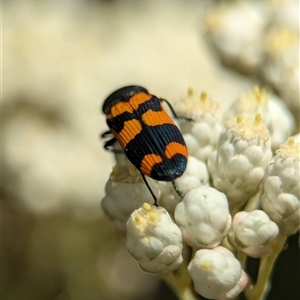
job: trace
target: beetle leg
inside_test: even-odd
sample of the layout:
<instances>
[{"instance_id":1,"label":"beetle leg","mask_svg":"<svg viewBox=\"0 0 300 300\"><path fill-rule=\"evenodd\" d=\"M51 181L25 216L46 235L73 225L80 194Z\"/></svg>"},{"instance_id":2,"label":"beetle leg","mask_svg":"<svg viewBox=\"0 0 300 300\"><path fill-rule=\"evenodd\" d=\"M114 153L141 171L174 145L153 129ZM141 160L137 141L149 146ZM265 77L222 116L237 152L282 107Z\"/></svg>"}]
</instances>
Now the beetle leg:
<instances>
[{"instance_id":1,"label":"beetle leg","mask_svg":"<svg viewBox=\"0 0 300 300\"><path fill-rule=\"evenodd\" d=\"M103 147L105 148L103 149L110 151L114 153L124 153L123 150L115 149L113 148L113 144L117 141L116 138L113 138L105 142Z\"/></svg>"},{"instance_id":2,"label":"beetle leg","mask_svg":"<svg viewBox=\"0 0 300 300\"><path fill-rule=\"evenodd\" d=\"M174 189L178 195L182 198L185 196L183 195L182 192L179 191L176 186L174 181L172 181L172 186L173 184Z\"/></svg>"},{"instance_id":3,"label":"beetle leg","mask_svg":"<svg viewBox=\"0 0 300 300\"><path fill-rule=\"evenodd\" d=\"M105 150L110 151L114 153L121 154L119 153L124 153L124 151L120 149L115 149L113 148L113 144L117 141L116 138L113 138L105 142L103 147L104 147Z\"/></svg>"},{"instance_id":4,"label":"beetle leg","mask_svg":"<svg viewBox=\"0 0 300 300\"><path fill-rule=\"evenodd\" d=\"M104 143L104 149L109 151L113 151L114 149L113 150L112 145L116 142L116 138L113 138L109 140Z\"/></svg>"},{"instance_id":5,"label":"beetle leg","mask_svg":"<svg viewBox=\"0 0 300 300\"><path fill-rule=\"evenodd\" d=\"M146 185L152 196L154 200L154 204L157 208L158 206L157 199L155 195L147 181L144 174L141 173L141 175Z\"/></svg>"},{"instance_id":6,"label":"beetle leg","mask_svg":"<svg viewBox=\"0 0 300 300\"><path fill-rule=\"evenodd\" d=\"M193 122L195 121L191 118L190 118L183 116L178 116L174 110L172 106L166 99L161 98L159 99L161 102L165 102L168 106L172 114L175 119L179 119L184 120L189 122Z\"/></svg>"},{"instance_id":7,"label":"beetle leg","mask_svg":"<svg viewBox=\"0 0 300 300\"><path fill-rule=\"evenodd\" d=\"M112 135L111 131L107 131L103 133L99 136L102 138L104 138L108 136L108 135Z\"/></svg>"},{"instance_id":8,"label":"beetle leg","mask_svg":"<svg viewBox=\"0 0 300 300\"><path fill-rule=\"evenodd\" d=\"M123 150L117 150L113 148L113 144L117 141L115 137L112 138L105 142L103 147L105 148L103 149L110 151L114 153L124 153ZM113 134L109 131L107 131L103 133L99 136L102 138L106 138L108 135L112 135Z\"/></svg>"}]
</instances>

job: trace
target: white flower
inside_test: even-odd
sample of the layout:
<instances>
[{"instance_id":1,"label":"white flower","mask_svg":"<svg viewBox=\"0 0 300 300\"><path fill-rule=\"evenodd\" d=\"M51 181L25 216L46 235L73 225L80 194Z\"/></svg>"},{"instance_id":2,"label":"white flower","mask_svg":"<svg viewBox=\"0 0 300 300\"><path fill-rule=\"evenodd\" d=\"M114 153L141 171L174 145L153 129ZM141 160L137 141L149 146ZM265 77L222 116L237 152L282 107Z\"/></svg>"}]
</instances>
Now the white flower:
<instances>
[{"instance_id":1,"label":"white flower","mask_svg":"<svg viewBox=\"0 0 300 300\"><path fill-rule=\"evenodd\" d=\"M279 231L278 227L275 223L271 221L266 213L260 210L255 210L249 213L242 211L238 213L234 216L231 229L228 235L229 241L239 250L245 253L249 256L254 257L259 257L267 253L274 238L278 235Z\"/></svg>"},{"instance_id":2,"label":"white flower","mask_svg":"<svg viewBox=\"0 0 300 300\"><path fill-rule=\"evenodd\" d=\"M230 211L241 206L251 197L256 194L264 175L264 171L265 167L272 157L271 146L271 142L268 131L259 114L253 119L238 117L237 119L228 121L220 136L217 150L212 153L208 160L208 166L212 179L214 187L220 191L226 193L230 207Z\"/></svg>"},{"instance_id":3,"label":"white flower","mask_svg":"<svg viewBox=\"0 0 300 300\"><path fill-rule=\"evenodd\" d=\"M281 84L281 89L282 87L281 94L282 98L286 100L285 101L287 105L296 118L299 118L300 111L299 98L299 86L300 78L299 65L296 64L296 66L285 71L283 80ZM298 43L299 45L299 40Z\"/></svg>"},{"instance_id":4,"label":"white flower","mask_svg":"<svg viewBox=\"0 0 300 300\"><path fill-rule=\"evenodd\" d=\"M246 73L253 72L260 64L263 58L261 39L263 40L264 29L268 21L264 10L263 3L248 1L239 1L234 3L230 2L226 2L206 14L205 23L208 36L222 58L222 61L229 65L239 69Z\"/></svg>"},{"instance_id":5,"label":"white flower","mask_svg":"<svg viewBox=\"0 0 300 300\"><path fill-rule=\"evenodd\" d=\"M182 133L188 149L189 155L193 156L200 160L206 162L208 156L212 150L216 148L219 134L221 130L221 126L217 117L218 107L217 103L209 98L206 92L202 92L199 98L196 97L192 88L189 88L187 97L180 101L176 106L176 110L178 114L193 119L193 122L181 122L180 127Z\"/></svg>"},{"instance_id":6,"label":"white flower","mask_svg":"<svg viewBox=\"0 0 300 300\"><path fill-rule=\"evenodd\" d=\"M35 107L31 101L32 96L28 97L24 95L24 101L20 110L20 104L12 102L9 106L4 108L6 115L3 119L2 146L1 151L3 166L3 184L6 188L7 196L10 200L14 199L14 204L20 208L39 214L48 214L64 211L75 216L89 219L98 218L100 214L99 205L99 198L102 192L99 186L101 181L107 176L103 170L98 170L101 163L104 170L107 166L99 157L99 144L94 142L95 137L87 138L81 135L69 134L74 128L65 126L69 117L68 113L60 119L54 112L63 108L57 103L53 103L53 108L48 107L46 103L39 100L40 106Z\"/></svg>"},{"instance_id":7,"label":"white flower","mask_svg":"<svg viewBox=\"0 0 300 300\"><path fill-rule=\"evenodd\" d=\"M182 236L179 228L173 221L167 211L162 207L157 207L144 203L142 207L134 211L126 223L127 233L127 241L126 245L128 250L138 262L141 269L146 272L159 275L168 273L178 268L178 266L182 263L183 259L181 254L182 250Z\"/></svg>"},{"instance_id":8,"label":"white flower","mask_svg":"<svg viewBox=\"0 0 300 300\"><path fill-rule=\"evenodd\" d=\"M163 207L173 216L174 212L176 206L182 199L177 193L172 183L170 182L159 181L158 183L157 181L161 196L158 200L159 205Z\"/></svg>"},{"instance_id":9,"label":"white flower","mask_svg":"<svg viewBox=\"0 0 300 300\"><path fill-rule=\"evenodd\" d=\"M297 0L275 0L271 1L267 1L266 4L268 5L268 9L270 9L272 13L272 21L277 24L281 24L288 27L299 31L299 1Z\"/></svg>"},{"instance_id":10,"label":"white flower","mask_svg":"<svg viewBox=\"0 0 300 300\"><path fill-rule=\"evenodd\" d=\"M115 165L105 188L106 194L101 203L103 210L114 222L115 227L118 231L125 232L125 223L133 211L145 202L153 204L154 200L143 180L139 171L127 160L123 165ZM147 178L148 183L155 194L159 196L157 185L151 178Z\"/></svg>"},{"instance_id":11,"label":"white flower","mask_svg":"<svg viewBox=\"0 0 300 300\"><path fill-rule=\"evenodd\" d=\"M294 138L294 142L300 144L300 133L298 133L294 135L293 138Z\"/></svg>"},{"instance_id":12,"label":"white flower","mask_svg":"<svg viewBox=\"0 0 300 300\"><path fill-rule=\"evenodd\" d=\"M283 24L271 27L264 42L266 55L265 61L261 71L265 81L273 86L285 100L295 116L299 116L299 29L296 30ZM298 16L296 22L299 24Z\"/></svg>"},{"instance_id":13,"label":"white flower","mask_svg":"<svg viewBox=\"0 0 300 300\"><path fill-rule=\"evenodd\" d=\"M273 150L277 150L281 144L285 142L292 133L294 129L295 125L295 121L293 116L282 99L279 98L274 95L271 95L269 101L269 110L272 122L272 131L271 135L272 147Z\"/></svg>"},{"instance_id":14,"label":"white flower","mask_svg":"<svg viewBox=\"0 0 300 300\"><path fill-rule=\"evenodd\" d=\"M295 124L293 116L283 101L283 100L266 90L255 86L251 92L241 94L236 101L234 101L225 114L223 118L225 123L229 120L238 116L249 117L254 119L257 114L260 114L263 122L268 129L271 137L272 145L272 149L274 150L278 149L279 145L285 141L291 134L294 128Z\"/></svg>"},{"instance_id":15,"label":"white flower","mask_svg":"<svg viewBox=\"0 0 300 300\"><path fill-rule=\"evenodd\" d=\"M114 154L116 163L116 165L122 166L130 163L129 162L129 161L121 147L119 143L116 141L113 145Z\"/></svg>"},{"instance_id":16,"label":"white flower","mask_svg":"<svg viewBox=\"0 0 300 300\"><path fill-rule=\"evenodd\" d=\"M177 191L178 191L183 195L184 195L191 190L203 185L208 185L209 177L209 175L207 167L205 163L199 160L192 156L189 156L188 159L187 167L185 171L182 175L182 176L176 179L175 178L175 183L174 183Z\"/></svg>"},{"instance_id":17,"label":"white flower","mask_svg":"<svg viewBox=\"0 0 300 300\"><path fill-rule=\"evenodd\" d=\"M231 105L223 117L224 123L231 119L235 119L239 116L243 116L243 118L250 118L254 119L257 114L260 114L263 122L270 132L272 129L272 121L271 116L269 110L269 104L270 94L265 90L255 86L252 91L241 94Z\"/></svg>"},{"instance_id":18,"label":"white flower","mask_svg":"<svg viewBox=\"0 0 300 300\"><path fill-rule=\"evenodd\" d=\"M215 299L222 300L235 298L244 288L246 286L248 279L246 273L243 271L239 262L230 251L222 247L218 247L212 250L206 249L198 250L188 266L188 270L192 278L196 292L209 299Z\"/></svg>"},{"instance_id":19,"label":"white flower","mask_svg":"<svg viewBox=\"0 0 300 300\"><path fill-rule=\"evenodd\" d=\"M266 168L266 172L263 183L264 192L261 199L261 205L263 209L269 216L280 228L284 232L288 234L292 234L299 230L300 224L300 144L296 142L295 138L291 137L285 144L281 145L276 155Z\"/></svg>"},{"instance_id":20,"label":"white flower","mask_svg":"<svg viewBox=\"0 0 300 300\"><path fill-rule=\"evenodd\" d=\"M226 196L222 193L210 187L203 186L192 190L186 194L181 202L175 207L175 219L182 231L184 241L189 245L197 249L201 248L213 248L219 245L219 244L229 231L231 224L231 217L228 210L228 205Z\"/></svg>"}]
</instances>

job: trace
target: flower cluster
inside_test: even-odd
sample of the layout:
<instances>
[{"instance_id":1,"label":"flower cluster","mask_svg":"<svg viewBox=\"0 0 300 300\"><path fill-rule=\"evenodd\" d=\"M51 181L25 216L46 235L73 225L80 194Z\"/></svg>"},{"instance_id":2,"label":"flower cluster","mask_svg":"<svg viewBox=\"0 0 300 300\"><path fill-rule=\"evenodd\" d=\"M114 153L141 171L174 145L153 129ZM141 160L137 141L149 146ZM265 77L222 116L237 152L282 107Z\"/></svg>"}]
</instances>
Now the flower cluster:
<instances>
[{"instance_id":1,"label":"flower cluster","mask_svg":"<svg viewBox=\"0 0 300 300\"><path fill-rule=\"evenodd\" d=\"M299 116L299 21L299 2L296 0L274 0L272 1L228 1L212 8L212 9L205 14L205 25L206 37L226 65L245 74L254 74L259 77L267 84L275 89L285 99L295 116Z\"/></svg>"},{"instance_id":2,"label":"flower cluster","mask_svg":"<svg viewBox=\"0 0 300 300\"><path fill-rule=\"evenodd\" d=\"M168 283L180 299L196 299L195 292L209 299L234 299L243 291L249 300L262 299L266 290L272 266L283 247L288 235L295 233L300 228L300 151L299 136L289 137L294 125L292 120L278 138L273 135L275 124L292 117L285 115L284 109L275 120L272 116L272 95L256 86L254 89L240 96L223 115L223 118L217 117L218 107L204 91L197 100L193 91L189 89L187 97L177 105L179 114L187 118L192 118L193 122L183 121L179 123L189 151L188 164L184 174L172 183L148 181L158 199L158 207L153 205L153 200L140 174L122 154L117 154L117 163L106 185L106 195L102 202L103 209L113 221L119 231L126 233L127 249L137 261L142 270L160 277ZM252 284L251 278L247 275L246 264L247 255L261 260L257 284ZM279 140L282 142L275 155L272 149L276 149ZM192 289L188 295L183 289Z\"/></svg>"},{"instance_id":3,"label":"flower cluster","mask_svg":"<svg viewBox=\"0 0 300 300\"><path fill-rule=\"evenodd\" d=\"M273 221L277 223L281 230L287 234L293 234L299 230L300 208L300 144L296 142L294 136L288 139L287 143L281 145L279 149L277 150L276 155L269 163L266 169L266 173L263 182L264 192L261 198L261 205L263 209L270 217Z\"/></svg>"}]
</instances>

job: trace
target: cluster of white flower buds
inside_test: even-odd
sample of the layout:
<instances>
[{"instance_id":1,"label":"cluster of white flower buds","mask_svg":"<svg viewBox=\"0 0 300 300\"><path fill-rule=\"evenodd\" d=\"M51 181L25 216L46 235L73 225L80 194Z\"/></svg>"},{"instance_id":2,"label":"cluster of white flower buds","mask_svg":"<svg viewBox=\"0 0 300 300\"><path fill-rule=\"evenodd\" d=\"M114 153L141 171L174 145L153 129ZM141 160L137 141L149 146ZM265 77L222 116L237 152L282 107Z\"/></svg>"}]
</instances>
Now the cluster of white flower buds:
<instances>
[{"instance_id":1,"label":"cluster of white flower buds","mask_svg":"<svg viewBox=\"0 0 300 300\"><path fill-rule=\"evenodd\" d=\"M277 0L273 1L228 1L212 7L205 15L205 25L206 37L222 59L226 65L245 74L254 74L259 77L267 84L273 88L283 97L295 116L299 116L300 109L299 100L299 1L295 0Z\"/></svg>"},{"instance_id":2,"label":"cluster of white flower buds","mask_svg":"<svg viewBox=\"0 0 300 300\"><path fill-rule=\"evenodd\" d=\"M177 269L176 274L183 268L185 276L190 277L184 282L193 282L194 291L209 299L234 299L244 290L247 300L262 299L267 283L252 284L245 268L245 256L261 259L261 267L258 278L268 283L270 270L265 271L264 259L273 264L278 254L282 249L287 237L300 229L300 139L296 137L289 137L294 125L291 115L283 110L274 119L272 95L256 87L250 92L240 96L224 115L222 123L216 116L217 106L204 92L196 100L193 90L189 90L186 98L178 104L178 114L193 119L193 122L184 121L179 124L189 152L187 169L183 175L175 180L174 184L147 179L151 188L158 199L158 207L153 205L153 199L140 174L129 162L118 154L117 163L106 185L106 195L102 202L103 209L112 220L119 231L127 234L127 249L137 261L143 271L159 276L170 284L181 300L185 299L180 291L183 285L174 281L168 282L168 275ZM282 119L286 127L277 135L273 135ZM182 250L189 248L192 255L183 255ZM273 158L273 150L279 148Z\"/></svg>"},{"instance_id":3,"label":"cluster of white flower buds","mask_svg":"<svg viewBox=\"0 0 300 300\"><path fill-rule=\"evenodd\" d=\"M293 136L288 141L280 146L276 153L276 155L269 163L266 169L266 173L263 182L264 192L261 198L261 205L263 209L270 217L273 221L277 223L281 230L287 234L293 234L299 230L300 214L300 145Z\"/></svg>"},{"instance_id":4,"label":"cluster of white flower buds","mask_svg":"<svg viewBox=\"0 0 300 300\"><path fill-rule=\"evenodd\" d=\"M264 170L266 165L272 156L271 146L271 142L267 128L263 122L260 114L257 114L254 118L238 116L234 119L228 121L220 135L218 147L211 155L208 160L208 165L213 181L213 186L227 195L231 211L235 208L240 207L251 197L256 194L264 175Z\"/></svg>"}]
</instances>

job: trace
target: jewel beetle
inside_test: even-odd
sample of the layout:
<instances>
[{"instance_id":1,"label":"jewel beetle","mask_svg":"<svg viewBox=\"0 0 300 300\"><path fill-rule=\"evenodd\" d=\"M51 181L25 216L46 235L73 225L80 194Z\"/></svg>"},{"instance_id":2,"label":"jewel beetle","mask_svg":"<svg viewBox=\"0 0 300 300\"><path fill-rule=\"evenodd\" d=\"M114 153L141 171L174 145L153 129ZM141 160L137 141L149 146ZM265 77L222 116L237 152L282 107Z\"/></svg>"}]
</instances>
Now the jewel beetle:
<instances>
[{"instance_id":1,"label":"jewel beetle","mask_svg":"<svg viewBox=\"0 0 300 300\"><path fill-rule=\"evenodd\" d=\"M188 118L178 117L171 105L168 101L151 94L143 87L136 85L132 85L123 87L115 91L106 98L103 104L102 110L106 117L106 121L110 130L101 135L105 137L110 133L114 136L103 144L106 150L111 150L114 143L118 141L122 149L129 160L140 172L145 183L153 196L156 206L157 201L155 196L144 177L147 176L159 181L172 181L174 186L174 180L182 175L186 168L187 164L187 148L183 137L180 131L166 111L162 103L166 103L174 117L189 120Z\"/></svg>"}]
</instances>

